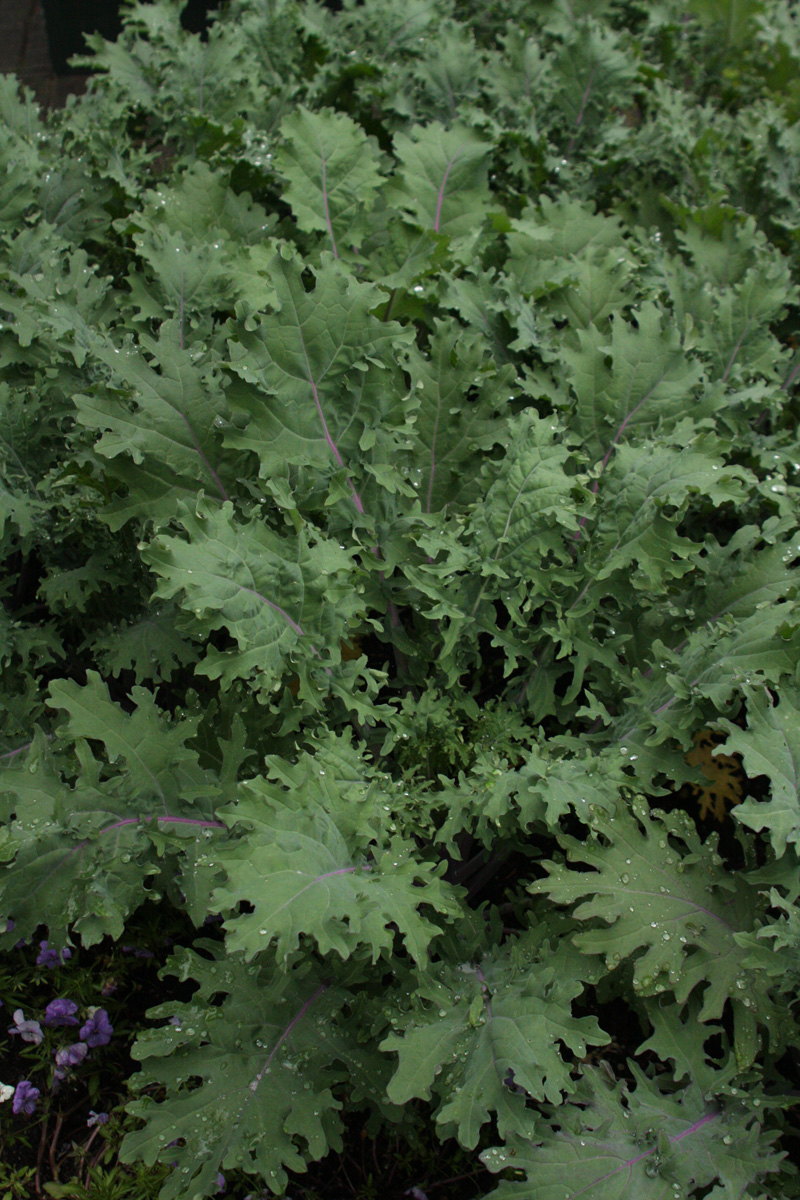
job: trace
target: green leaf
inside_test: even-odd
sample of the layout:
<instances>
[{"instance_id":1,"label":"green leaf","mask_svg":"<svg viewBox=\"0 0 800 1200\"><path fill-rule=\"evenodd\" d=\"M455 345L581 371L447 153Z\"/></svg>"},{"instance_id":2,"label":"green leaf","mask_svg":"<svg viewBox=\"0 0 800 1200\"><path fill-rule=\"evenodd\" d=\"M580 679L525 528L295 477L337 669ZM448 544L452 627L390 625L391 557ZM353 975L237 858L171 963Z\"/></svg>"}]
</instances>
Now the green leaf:
<instances>
[{"instance_id":1,"label":"green leaf","mask_svg":"<svg viewBox=\"0 0 800 1200\"><path fill-rule=\"evenodd\" d=\"M189 329L184 327L184 313L193 315L205 309L224 306L231 296L230 270L219 250L219 244L187 245L182 233L163 228L134 234L134 240L139 258L147 265L152 283L134 271L129 274L128 281L135 302L141 311L142 317L164 321L170 316L178 320L178 336L181 348L188 339Z\"/></svg>"},{"instance_id":2,"label":"green leaf","mask_svg":"<svg viewBox=\"0 0 800 1200\"><path fill-rule=\"evenodd\" d=\"M752 35L756 16L764 10L762 0L690 0L687 9L705 23L720 27L723 35L723 45L725 49L738 45L747 40Z\"/></svg>"},{"instance_id":3,"label":"green leaf","mask_svg":"<svg viewBox=\"0 0 800 1200\"><path fill-rule=\"evenodd\" d=\"M717 446L707 446L702 438L695 438L696 445L679 450L664 446L638 447L618 446L612 463L604 475L598 489L601 503L595 509L597 516L582 536L590 539L592 557L597 564L595 578L602 581L623 570L637 590L663 589L668 579L681 577L693 570L698 544L678 534L675 528L692 499L700 495L718 506L742 499L746 477L741 468L725 467L724 459L713 453ZM688 433L688 422L682 428Z\"/></svg>"},{"instance_id":4,"label":"green leaf","mask_svg":"<svg viewBox=\"0 0 800 1200\"><path fill-rule=\"evenodd\" d=\"M0 77L0 125L4 133L0 145L0 162L2 166L2 184L0 188L0 218L5 229L12 229L33 202L30 185L31 175L39 166L39 155L35 140L41 133L41 114L32 89L23 87L12 73L3 73Z\"/></svg>"},{"instance_id":5,"label":"green leaf","mask_svg":"<svg viewBox=\"0 0 800 1200\"><path fill-rule=\"evenodd\" d=\"M462 1145L472 1149L478 1142L481 1128L494 1113L501 1136L524 1132L530 1120L525 1098L558 1104L574 1088L569 1062L563 1057L562 1045L578 1058L584 1055L589 1044L604 1045L610 1039L593 1018L573 1016L572 1003L584 990L579 972L584 968L567 943L526 944L525 937L506 948L485 955L480 961L434 969L436 1000L416 1003L410 1012L403 1035L392 1034L381 1043L381 1050L398 1052L399 1063L388 1089L389 1098L400 1105L415 1097L430 1099L432 1089L437 1097L436 1119L443 1137L455 1133Z\"/></svg>"},{"instance_id":6,"label":"green leaf","mask_svg":"<svg viewBox=\"0 0 800 1200\"><path fill-rule=\"evenodd\" d=\"M178 669L197 662L199 656L196 647L175 628L177 612L171 605L163 609L155 609L121 627L111 628L107 634L98 636L95 641L97 654L106 672L119 677L124 671L132 671L137 685L146 680L161 680L168 682Z\"/></svg>"},{"instance_id":7,"label":"green leaf","mask_svg":"<svg viewBox=\"0 0 800 1200\"><path fill-rule=\"evenodd\" d=\"M382 298L379 289L354 281L325 256L322 267L315 271L316 285L312 292L305 290L300 261L285 247L272 259L271 270L280 310L264 318L254 333L240 327L236 342L231 342L232 368L247 385L229 389L230 403L247 411L250 421L243 433L226 432L226 444L256 451L265 478L287 465L313 465L317 470L342 471L344 489L358 512L365 511L359 491L360 442L366 429L378 427L386 398L371 389L367 397L361 391L361 379L371 364L379 369L388 366L388 356L411 338L411 330L400 331L393 322L380 322L370 313Z\"/></svg>"},{"instance_id":8,"label":"green leaf","mask_svg":"<svg viewBox=\"0 0 800 1200\"><path fill-rule=\"evenodd\" d=\"M194 735L197 719L178 722L168 729L146 689L133 689L139 706L131 717L111 702L104 684L92 671L85 689L65 679L51 684L52 706L67 709L68 720L60 729L60 742L75 738L74 757L57 758L39 734L27 753L7 759L0 773L1 808L10 826L4 856L8 859L0 890L0 907L16 921L16 938L28 936L45 923L52 941L66 942L71 926L88 947L106 936L121 937L127 917L147 899L158 899L158 880L146 891L142 883L148 876L171 875L175 864L160 866L157 860L168 850L170 858L190 851L196 837L222 825L210 819L211 805L227 798L218 779L200 769L196 754L184 744ZM108 762L94 757L85 738L105 745ZM109 762L117 765L117 774L109 770Z\"/></svg>"},{"instance_id":9,"label":"green leaf","mask_svg":"<svg viewBox=\"0 0 800 1200\"><path fill-rule=\"evenodd\" d=\"M409 134L397 133L394 138L395 155L400 165L394 180L386 192L387 198L406 213L420 227L455 239L477 234L484 215L489 211L489 194L487 180L488 143L463 126L455 123L449 129L437 122L432 122L424 127L414 126Z\"/></svg>"},{"instance_id":10,"label":"green leaf","mask_svg":"<svg viewBox=\"0 0 800 1200\"><path fill-rule=\"evenodd\" d=\"M154 233L166 228L181 235L188 245L203 245L220 239L231 240L224 248L234 255L244 246L261 244L268 228L266 212L247 194L235 191L230 185L229 175L214 168L203 160L196 160L170 180L159 181L156 188L146 190L142 207L123 222Z\"/></svg>"},{"instance_id":11,"label":"green leaf","mask_svg":"<svg viewBox=\"0 0 800 1200\"><path fill-rule=\"evenodd\" d=\"M379 151L376 143L366 137L362 129L344 114L326 108L316 112L300 107L283 121L280 132L284 142L276 157L275 168L288 182L284 195L302 229L327 233L326 244L336 259L358 248L359 215L370 208L383 181L378 165Z\"/></svg>"},{"instance_id":12,"label":"green leaf","mask_svg":"<svg viewBox=\"0 0 800 1200\"><path fill-rule=\"evenodd\" d=\"M555 200L542 196L537 208L527 206L521 218L511 221L511 231L506 234L510 252L506 268L513 289L538 300L536 308L558 317L567 317L574 328L582 329L607 323L607 317L623 306L630 285L631 255L624 236L624 226L618 217L596 214L593 207L563 194ZM522 331L519 317L516 326Z\"/></svg>"},{"instance_id":13,"label":"green leaf","mask_svg":"<svg viewBox=\"0 0 800 1200\"><path fill-rule=\"evenodd\" d=\"M163 725L152 693L143 688L133 688L132 695L136 708L133 714L127 713L110 699L107 686L96 672L88 671L86 685L81 687L70 680L55 680L50 687L49 707L66 710L67 718L59 736L73 738L89 738L103 742L110 762L124 761L132 785L141 801L157 799L167 804L175 785L173 781L177 768L184 763L192 770L197 757L184 747L187 736L191 736L192 722L184 723L169 729ZM153 735L158 728L160 734L156 740Z\"/></svg>"},{"instance_id":14,"label":"green leaf","mask_svg":"<svg viewBox=\"0 0 800 1200\"><path fill-rule=\"evenodd\" d=\"M226 628L238 649L220 650L211 643L196 671L229 687L234 680L257 674L258 686L272 691L294 660L315 660L326 670L340 658L339 643L361 604L350 585L351 558L338 544L302 530L296 537L278 535L261 522L235 523L232 504L228 503L218 510L202 506L193 511L183 506L179 516L189 539L159 535L141 555L161 578L155 594L169 601L179 596L181 607L192 616L191 630L206 637L210 632Z\"/></svg>"},{"instance_id":15,"label":"green leaf","mask_svg":"<svg viewBox=\"0 0 800 1200\"><path fill-rule=\"evenodd\" d=\"M770 1144L790 1145L798 963L797 721L800 469L796 312L800 274L800 33L781 0L698 0L686 14L674 0L438 0L346 0L334 15L321 0L232 0L215 11L204 37L182 28L184 0L132 0L115 43L91 34L87 92L44 114L13 79L0 81L0 933L4 954L32 934L57 946L120 941L145 901L159 934L167 904L191 931L212 916L226 926L172 960L156 1025L136 1043L145 1069L125 1151L181 1200L217 1192L221 1170L233 1190L296 1195L300 1174L327 1154L347 1159L361 1127L378 1150L442 1140L442 1179L462 1176L464 1148L503 1143L500 1190L542 1199L796 1200L796 1171ZM685 757L696 734L723 730L752 781L717 833L708 831L687 788L703 773ZM390 1169L347 1185L360 1192L391 1188ZM616 1083L596 1053L609 1036ZM318 1165L307 1189L332 1185Z\"/></svg>"},{"instance_id":16,"label":"green leaf","mask_svg":"<svg viewBox=\"0 0 800 1200\"><path fill-rule=\"evenodd\" d=\"M149 1017L178 1017L179 1025L167 1024L139 1035L133 1055L145 1064L132 1083L138 1091L157 1079L167 1095L160 1103L149 1096L129 1102L126 1110L145 1121L143 1128L127 1134L120 1151L120 1161L177 1162L160 1193L161 1200L216 1193L219 1171L238 1168L267 1182L279 1194L289 1181L285 1170L304 1171L307 1163L341 1148L340 1103L331 1091L346 1075L340 1063L348 1061L350 1041L341 1014L348 992L332 986L307 969L287 975L266 964L248 967L225 958L219 944L202 938L194 950L178 949L162 972L197 981L200 986L190 1002L169 1002L149 1011ZM166 1146L177 1137L183 1144Z\"/></svg>"},{"instance_id":17,"label":"green leaf","mask_svg":"<svg viewBox=\"0 0 800 1200\"><path fill-rule=\"evenodd\" d=\"M326 804L314 805L307 791L302 809L293 805L266 811L264 801L275 790L259 788L260 780L251 781L235 810L226 815L232 828L244 825L245 836L215 857L227 876L227 882L215 890L211 900L213 910L235 910L243 899L253 910L225 921L228 948L249 960L276 940L275 957L286 962L306 937L312 937L323 955L333 951L346 960L359 945L369 946L373 962L392 953L396 927L411 957L420 964L426 960L429 943L440 931L439 926L419 913L421 904L449 917L460 914L460 905L430 866L414 861L411 843L380 831L365 841L363 831L349 830L341 801L332 808L329 797L341 788L335 779L325 784ZM327 763L315 769L324 777L331 766L327 755L315 760ZM338 811L342 811L344 830L339 828Z\"/></svg>"},{"instance_id":18,"label":"green leaf","mask_svg":"<svg viewBox=\"0 0 800 1200\"><path fill-rule=\"evenodd\" d=\"M39 593L46 601L51 612L85 613L89 603L104 586L111 588L123 585L124 578L110 551L93 553L84 565L66 570L50 569L40 584Z\"/></svg>"},{"instance_id":19,"label":"green leaf","mask_svg":"<svg viewBox=\"0 0 800 1200\"><path fill-rule=\"evenodd\" d=\"M446 504L462 504L479 496L476 474L482 464L485 453L500 438L501 423L496 414L496 392L510 382L510 371L497 372L487 356L481 336L467 336L454 320L438 323L426 355L411 349L406 363L412 377L412 392L418 403L414 426L417 442L411 460L412 483L418 490L423 513L439 511Z\"/></svg>"},{"instance_id":20,"label":"green leaf","mask_svg":"<svg viewBox=\"0 0 800 1200\"><path fill-rule=\"evenodd\" d=\"M699 984L706 983L699 1020L706 1021L720 1018L726 999L738 1005L755 994L770 1007L761 981L744 965L745 957L735 935L755 928L761 906L752 890L737 887L724 871L712 837L702 844L691 821L683 811L648 813L641 802L629 810L620 801L613 815L591 809L585 816L591 833L585 843L564 834L557 839L568 854L565 863L544 863L548 878L527 886L532 894L547 894L558 905L577 903L572 916L588 925L572 940L582 952L602 955L609 972L626 959L632 963L634 989L644 996L658 995L670 989L681 1004Z\"/></svg>"},{"instance_id":21,"label":"green leaf","mask_svg":"<svg viewBox=\"0 0 800 1200\"><path fill-rule=\"evenodd\" d=\"M483 571L508 579L534 579L537 571L547 571L550 559L566 563L571 558L567 537L578 530L578 514L588 498L577 480L565 469L573 454L557 424L525 411L509 427L509 451L488 488L484 503L479 507L474 525L477 548L483 560Z\"/></svg>"},{"instance_id":22,"label":"green leaf","mask_svg":"<svg viewBox=\"0 0 800 1200\"><path fill-rule=\"evenodd\" d=\"M597 126L601 124L609 103L624 109L632 97L638 70L635 53L625 38L625 34L590 17L577 20L570 14L558 52L554 57L553 70L556 86L553 105L565 127L565 138L561 146L562 157L559 166L566 166L579 145L587 153ZM593 13L595 5L588 10Z\"/></svg>"},{"instance_id":23,"label":"green leaf","mask_svg":"<svg viewBox=\"0 0 800 1200\"><path fill-rule=\"evenodd\" d=\"M505 1147L484 1151L481 1158L493 1173L509 1168L526 1174L525 1182L501 1181L494 1194L501 1200L613 1200L632 1193L642 1200L659 1200L672 1191L687 1197L707 1195L709 1186L720 1183L719 1197L745 1196L748 1186L779 1170L781 1155L770 1151L771 1136L762 1136L758 1122L745 1106L734 1105L722 1111L708 1104L697 1086L681 1092L679 1101L648 1078L633 1064L629 1064L635 1087L615 1082L610 1069L584 1068L584 1076L577 1094L550 1117L551 1124L536 1122L528 1139L510 1137Z\"/></svg>"},{"instance_id":24,"label":"green leaf","mask_svg":"<svg viewBox=\"0 0 800 1200\"><path fill-rule=\"evenodd\" d=\"M108 510L108 524L115 530L131 519L164 519L175 511L178 496L193 500L202 488L223 500L227 499L220 436L215 421L225 409L221 389L182 347L182 332L178 322L164 322L158 341L140 333L140 344L152 357L152 362L129 343L121 349L105 338L95 340L94 355L109 368L114 389L128 389L134 408L107 386L91 395L74 396L80 423L103 433L97 443L98 453L114 461L112 470L127 486L128 497L114 500Z\"/></svg>"},{"instance_id":25,"label":"green leaf","mask_svg":"<svg viewBox=\"0 0 800 1200\"><path fill-rule=\"evenodd\" d=\"M693 391L704 377L701 365L687 356L675 329L663 325L664 315L657 305L647 302L635 314L636 326L617 318L613 324L610 340L607 333L594 327L578 333L579 350L565 345L563 352L577 400L574 412L574 425L585 439L589 454L604 465L620 442L653 430L658 426L663 431L676 425L681 418L690 415L695 419L704 412L692 400Z\"/></svg>"},{"instance_id":26,"label":"green leaf","mask_svg":"<svg viewBox=\"0 0 800 1200\"><path fill-rule=\"evenodd\" d=\"M700 1019L700 1000L692 996L683 1007L652 999L645 1001L645 1010L652 1027L651 1035L637 1048L637 1058L650 1051L663 1063L671 1062L674 1082L685 1088L697 1087L704 1096L709 1097L718 1089L723 1089L739 1073L739 1067L730 1052L723 1027L717 1024L703 1023ZM728 1059L720 1058L714 1049L720 1041Z\"/></svg>"},{"instance_id":27,"label":"green leaf","mask_svg":"<svg viewBox=\"0 0 800 1200\"><path fill-rule=\"evenodd\" d=\"M767 688L744 687L747 709L747 730L724 719L718 724L729 732L723 750L728 754L741 754L743 768L750 780L766 775L770 785L770 795L767 801L747 797L735 810L736 820L754 830L766 830L777 856L785 854L788 844L797 844L800 839L800 797L798 793L797 780L800 763L800 696L795 688L784 684L778 698Z\"/></svg>"},{"instance_id":28,"label":"green leaf","mask_svg":"<svg viewBox=\"0 0 800 1200\"><path fill-rule=\"evenodd\" d=\"M41 435L30 408L13 395L8 385L0 383L0 512L0 539L19 538L26 544L47 513L47 503L40 492L39 481L32 475L26 462L28 449L38 442Z\"/></svg>"}]
</instances>

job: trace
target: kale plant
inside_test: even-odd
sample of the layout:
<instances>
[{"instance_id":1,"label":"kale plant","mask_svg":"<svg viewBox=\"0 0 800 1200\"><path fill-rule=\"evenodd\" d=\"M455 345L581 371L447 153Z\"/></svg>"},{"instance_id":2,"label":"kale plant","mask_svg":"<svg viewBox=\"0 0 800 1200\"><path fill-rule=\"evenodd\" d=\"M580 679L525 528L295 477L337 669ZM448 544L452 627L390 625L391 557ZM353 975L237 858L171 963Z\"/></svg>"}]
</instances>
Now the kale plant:
<instances>
[{"instance_id":1,"label":"kale plant","mask_svg":"<svg viewBox=\"0 0 800 1200\"><path fill-rule=\"evenodd\" d=\"M348 0L335 16L311 0L227 0L204 39L180 30L180 0L128 4L118 42L93 37L89 94L45 118L11 76L0 83L0 434L2 581L0 916L13 922L0 947L37 935L65 947L117 940L146 901L172 905L204 934L175 949L162 974L164 997L137 1038L124 1161L174 1164L161 1199L211 1196L223 1171L283 1194L292 1174L341 1149L346 1116L359 1112L372 1132L423 1118L498 1174L497 1200L796 1197L791 1117L797 1094L800 799L800 456L796 322L800 268L800 27L782 0L490 0ZM697 810L719 754L737 765L743 782L719 827Z\"/></svg>"}]
</instances>

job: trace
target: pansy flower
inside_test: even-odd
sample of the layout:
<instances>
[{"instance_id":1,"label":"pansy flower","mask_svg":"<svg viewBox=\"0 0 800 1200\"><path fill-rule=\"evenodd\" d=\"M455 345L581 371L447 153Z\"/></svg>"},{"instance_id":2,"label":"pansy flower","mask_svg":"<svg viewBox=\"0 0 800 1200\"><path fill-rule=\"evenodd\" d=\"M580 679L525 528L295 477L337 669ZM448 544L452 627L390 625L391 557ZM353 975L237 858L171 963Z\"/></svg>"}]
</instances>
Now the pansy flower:
<instances>
[{"instance_id":1,"label":"pansy flower","mask_svg":"<svg viewBox=\"0 0 800 1200\"><path fill-rule=\"evenodd\" d=\"M58 1050L55 1054L55 1059L57 1067L68 1067L75 1066L84 1060L88 1053L88 1046L84 1043L76 1043Z\"/></svg>"},{"instance_id":2,"label":"pansy flower","mask_svg":"<svg viewBox=\"0 0 800 1200\"><path fill-rule=\"evenodd\" d=\"M79 1024L78 1018L74 1015L77 1011L77 1004L68 999L58 998L48 1003L45 1012L44 1023L49 1026L73 1026Z\"/></svg>"},{"instance_id":3,"label":"pansy flower","mask_svg":"<svg viewBox=\"0 0 800 1200\"><path fill-rule=\"evenodd\" d=\"M81 1028L79 1034L80 1040L92 1048L109 1044L113 1031L113 1027L110 1023L106 1010L99 1008L89 1009L89 1018Z\"/></svg>"},{"instance_id":4,"label":"pansy flower","mask_svg":"<svg viewBox=\"0 0 800 1200\"><path fill-rule=\"evenodd\" d=\"M17 1009L13 1014L14 1025L7 1028L10 1035L19 1035L23 1041L35 1044L40 1044L44 1036L39 1022L34 1020L25 1020L23 1009Z\"/></svg>"},{"instance_id":5,"label":"pansy flower","mask_svg":"<svg viewBox=\"0 0 800 1200\"><path fill-rule=\"evenodd\" d=\"M60 952L54 949L48 949L48 941L40 941L40 952L36 960L36 965L44 966L53 969L61 965L62 959L65 960L71 958L71 949L65 948Z\"/></svg>"},{"instance_id":6,"label":"pansy flower","mask_svg":"<svg viewBox=\"0 0 800 1200\"><path fill-rule=\"evenodd\" d=\"M122 945L120 948L122 952L141 958L154 958L155 956L153 952L147 949L131 946L133 945Z\"/></svg>"},{"instance_id":7,"label":"pansy flower","mask_svg":"<svg viewBox=\"0 0 800 1200\"><path fill-rule=\"evenodd\" d=\"M29 1115L35 1111L37 1101L40 1094L39 1088L34 1087L28 1080L22 1080L17 1085L14 1094L14 1098L12 1104L12 1111L16 1114L23 1113Z\"/></svg>"}]
</instances>

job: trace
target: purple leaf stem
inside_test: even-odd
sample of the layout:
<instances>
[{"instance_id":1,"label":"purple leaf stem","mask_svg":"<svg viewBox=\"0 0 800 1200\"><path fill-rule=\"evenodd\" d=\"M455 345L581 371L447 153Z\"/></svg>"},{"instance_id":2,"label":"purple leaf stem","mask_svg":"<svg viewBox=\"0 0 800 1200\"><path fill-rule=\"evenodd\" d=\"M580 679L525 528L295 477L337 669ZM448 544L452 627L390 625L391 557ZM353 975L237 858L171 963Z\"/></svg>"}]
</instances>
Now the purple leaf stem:
<instances>
[{"instance_id":1,"label":"purple leaf stem","mask_svg":"<svg viewBox=\"0 0 800 1200\"><path fill-rule=\"evenodd\" d=\"M323 874L314 878L274 911L280 912L317 883L329 878L359 871L371 871L370 865L363 865L359 867L354 866L337 869Z\"/></svg>"},{"instance_id":2,"label":"purple leaf stem","mask_svg":"<svg viewBox=\"0 0 800 1200\"><path fill-rule=\"evenodd\" d=\"M431 444L429 485L427 493L426 504L426 512L430 513L431 509L432 493L434 485L436 469L436 443L438 435L438 431L440 414L440 404L437 404L436 416Z\"/></svg>"},{"instance_id":3,"label":"purple leaf stem","mask_svg":"<svg viewBox=\"0 0 800 1200\"><path fill-rule=\"evenodd\" d=\"M311 386L315 404L322 427L325 440L338 466L344 468L344 463L340 453L329 431L322 408L317 387L306 348L301 326L298 319L298 329L302 350L306 365L308 379ZM364 516L365 511L362 501L351 480L348 475L347 482L351 489L353 501L358 512Z\"/></svg>"},{"instance_id":4,"label":"purple leaf stem","mask_svg":"<svg viewBox=\"0 0 800 1200\"><path fill-rule=\"evenodd\" d=\"M724 372L721 378L721 382L725 382L741 347L744 338L748 330L752 323L753 319L752 316L746 323L738 340L733 350Z\"/></svg>"},{"instance_id":5,"label":"purple leaf stem","mask_svg":"<svg viewBox=\"0 0 800 1200\"><path fill-rule=\"evenodd\" d=\"M292 1030L304 1016L307 1011L312 1005L329 987L329 983L323 983L303 1005L283 1031L261 1069L249 1086L251 1093L255 1093L261 1080L271 1064L282 1044L289 1036Z\"/></svg>"},{"instance_id":6,"label":"purple leaf stem","mask_svg":"<svg viewBox=\"0 0 800 1200\"><path fill-rule=\"evenodd\" d=\"M408 661L405 655L397 646L393 644L393 649L396 663L399 673L403 675L408 675ZM387 606L392 629L403 628L398 609L394 601L390 599ZM374 547L373 550L377 557L381 557L380 547ZM382 570L379 574L381 582L385 582L385 574Z\"/></svg>"},{"instance_id":7,"label":"purple leaf stem","mask_svg":"<svg viewBox=\"0 0 800 1200\"><path fill-rule=\"evenodd\" d=\"M175 816L150 814L122 819L100 830L98 837L127 825L136 824L141 821L154 819L158 822L177 823L227 830L227 827L222 823L214 821ZM46 874L34 890L35 891L42 886L75 854L79 852L88 845L91 839L87 838L67 852L51 871Z\"/></svg>"},{"instance_id":8,"label":"purple leaf stem","mask_svg":"<svg viewBox=\"0 0 800 1200\"><path fill-rule=\"evenodd\" d=\"M153 819L170 823L180 823L204 827L226 829L227 827L224 823L207 820L169 815L157 815L141 815L134 817L122 819L100 831L101 835L127 825L134 824L140 821ZM86 839L80 846L86 845L90 839Z\"/></svg>"},{"instance_id":9,"label":"purple leaf stem","mask_svg":"<svg viewBox=\"0 0 800 1200\"><path fill-rule=\"evenodd\" d=\"M301 626L293 620L285 610L275 603L271 601L255 589L247 587L243 585L238 585L241 591L245 591L259 598L262 602L284 618L295 633L300 637L304 637L305 633ZM320 653L314 645L309 645L314 656L321 658ZM332 669L325 667L327 674L332 674Z\"/></svg>"},{"instance_id":10,"label":"purple leaf stem","mask_svg":"<svg viewBox=\"0 0 800 1200\"><path fill-rule=\"evenodd\" d=\"M678 695L674 694L669 699L653 711L653 716L657 716L669 709L676 700ZM622 742L629 738L633 734L637 732L640 727L639 724L629 728L617 737L617 742ZM698 677L688 685L690 688L695 687L699 681L700 677Z\"/></svg>"},{"instance_id":11,"label":"purple leaf stem","mask_svg":"<svg viewBox=\"0 0 800 1200\"><path fill-rule=\"evenodd\" d=\"M329 210L326 172L327 164L325 156L321 152L322 176L322 190L325 218L332 244L333 254L336 260L339 256L333 229Z\"/></svg>"},{"instance_id":12,"label":"purple leaf stem","mask_svg":"<svg viewBox=\"0 0 800 1200\"><path fill-rule=\"evenodd\" d=\"M183 271L181 268L180 276L181 280L181 284L179 300L179 347L182 352L184 349L184 335L183 331L184 327L184 278Z\"/></svg>"},{"instance_id":13,"label":"purple leaf stem","mask_svg":"<svg viewBox=\"0 0 800 1200\"><path fill-rule=\"evenodd\" d=\"M28 749L34 743L30 741L13 750L0 755L0 761L13 758L17 755ZM45 736L48 741L52 740L53 734L46 734Z\"/></svg>"},{"instance_id":14,"label":"purple leaf stem","mask_svg":"<svg viewBox=\"0 0 800 1200\"><path fill-rule=\"evenodd\" d=\"M493 1015L491 1003L491 994L485 977L480 967L475 967L475 974L479 981L482 995L487 1014L487 1018L490 1024L493 1020ZM495 1050L494 1040L490 1038L490 1046L493 1065L498 1076L500 1076Z\"/></svg>"},{"instance_id":15,"label":"purple leaf stem","mask_svg":"<svg viewBox=\"0 0 800 1200\"><path fill-rule=\"evenodd\" d=\"M229 497L217 473L211 465L202 450L195 433L185 414L181 410L180 415L186 425L194 444L196 450L201 460L209 474L212 478L221 495L223 501L228 501Z\"/></svg>"},{"instance_id":16,"label":"purple leaf stem","mask_svg":"<svg viewBox=\"0 0 800 1200\"><path fill-rule=\"evenodd\" d=\"M667 893L675 899L679 899L697 913L701 913L713 920L721 924L732 933L738 932L736 927L717 914L697 903L673 892ZM642 889L624 888L620 889L628 896L645 896L654 898L658 900L665 893L656 893ZM680 916L665 919L665 924L681 920Z\"/></svg>"},{"instance_id":17,"label":"purple leaf stem","mask_svg":"<svg viewBox=\"0 0 800 1200\"><path fill-rule=\"evenodd\" d=\"M619 1167L592 1181L578 1191L571 1194L567 1200L574 1200L620 1172L630 1168L637 1163L653 1155L656 1151L656 1146L625 1162ZM669 1138L670 1143L675 1143L697 1131L701 1127L712 1120L718 1119L721 1114L717 1111L703 1117L681 1133Z\"/></svg>"},{"instance_id":18,"label":"purple leaf stem","mask_svg":"<svg viewBox=\"0 0 800 1200\"><path fill-rule=\"evenodd\" d=\"M571 139L566 152L566 158L572 154L584 116L586 107L593 83L594 76L597 68L596 62L592 67L586 87L583 94L579 111L575 125L575 131Z\"/></svg>"},{"instance_id":19,"label":"purple leaf stem","mask_svg":"<svg viewBox=\"0 0 800 1200\"><path fill-rule=\"evenodd\" d=\"M247 587L243 585L238 585L241 591L246 592L255 596L265 604L285 619L294 632L301 637L306 636L301 626L292 619L285 610L275 603L271 601L255 589ZM318 651L312 646L313 653L319 657Z\"/></svg>"},{"instance_id":20,"label":"purple leaf stem","mask_svg":"<svg viewBox=\"0 0 800 1200\"><path fill-rule=\"evenodd\" d=\"M798 362L791 371L782 385L782 389L788 391L800 371L800 362Z\"/></svg>"},{"instance_id":21,"label":"purple leaf stem","mask_svg":"<svg viewBox=\"0 0 800 1200\"><path fill-rule=\"evenodd\" d=\"M654 716L658 715L667 710L675 701L677 697L674 694L669 700L654 710ZM699 677L689 684L689 688L695 687L699 681L700 677Z\"/></svg>"},{"instance_id":22,"label":"purple leaf stem","mask_svg":"<svg viewBox=\"0 0 800 1200\"><path fill-rule=\"evenodd\" d=\"M30 741L13 750L0 755L0 760L5 759L11 759L21 753L32 745L32 741Z\"/></svg>"},{"instance_id":23,"label":"purple leaf stem","mask_svg":"<svg viewBox=\"0 0 800 1200\"><path fill-rule=\"evenodd\" d=\"M451 168L459 156L463 152L459 149L448 162L438 195L436 213L433 229L438 235L439 231L440 221L445 189Z\"/></svg>"},{"instance_id":24,"label":"purple leaf stem","mask_svg":"<svg viewBox=\"0 0 800 1200\"><path fill-rule=\"evenodd\" d=\"M708 618L703 624L710 629L724 615L732 605L728 605ZM668 709L675 701L677 697L673 694L669 700L654 710L654 715L658 715ZM671 650L673 654L679 653L687 644L690 639L688 635ZM643 672L641 677L645 679L651 676L656 667L652 666ZM640 727L634 726L617 740L622 741ZM694 687L698 684L700 677L697 677L689 686Z\"/></svg>"},{"instance_id":25,"label":"purple leaf stem","mask_svg":"<svg viewBox=\"0 0 800 1200\"><path fill-rule=\"evenodd\" d=\"M599 488L600 481L617 443L631 420L641 408L650 398L655 390L664 379L666 372L665 370L659 378L635 407L627 413L608 448L601 462L599 475L592 485L592 493L596 494ZM579 523L579 528L573 537L576 541L580 539L583 527L588 517L584 514Z\"/></svg>"},{"instance_id":26,"label":"purple leaf stem","mask_svg":"<svg viewBox=\"0 0 800 1200\"><path fill-rule=\"evenodd\" d=\"M401 628L402 624L397 607L394 601L390 600L388 604L388 611L392 628ZM382 580L385 578L384 573L381 571L380 576Z\"/></svg>"},{"instance_id":27,"label":"purple leaf stem","mask_svg":"<svg viewBox=\"0 0 800 1200\"><path fill-rule=\"evenodd\" d=\"M229 497L219 477L204 454L194 431L183 410L179 410L180 415L186 426L194 443L195 448L201 460L217 487L224 501L228 501ZM179 300L179 347L182 352L184 348L184 336L183 332L184 322L184 280L183 269L180 270L181 286Z\"/></svg>"}]
</instances>

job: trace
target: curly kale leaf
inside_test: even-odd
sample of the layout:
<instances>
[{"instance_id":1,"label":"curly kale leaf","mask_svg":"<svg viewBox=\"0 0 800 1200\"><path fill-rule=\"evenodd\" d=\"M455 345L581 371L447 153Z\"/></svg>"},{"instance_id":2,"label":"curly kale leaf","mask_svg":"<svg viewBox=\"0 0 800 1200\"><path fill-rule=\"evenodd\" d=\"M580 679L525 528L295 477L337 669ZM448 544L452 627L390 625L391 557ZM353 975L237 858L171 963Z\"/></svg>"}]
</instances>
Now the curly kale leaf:
<instances>
[{"instance_id":1,"label":"curly kale leaf","mask_svg":"<svg viewBox=\"0 0 800 1200\"><path fill-rule=\"evenodd\" d=\"M646 1077L634 1064L629 1064L634 1086L615 1081L610 1069L585 1068L577 1093L545 1120L531 1121L528 1137L510 1136L503 1147L485 1151L480 1157L493 1173L509 1168L526 1175L525 1181L503 1179L494 1194L501 1200L616 1200L633 1195L644 1200L658 1200L672 1193L688 1197L706 1196L711 1185L727 1200L745 1195L749 1186L780 1170L782 1154L769 1150L769 1139L763 1138L758 1120L745 1101L725 1108L708 1104L697 1086L674 1095Z\"/></svg>"}]
</instances>

